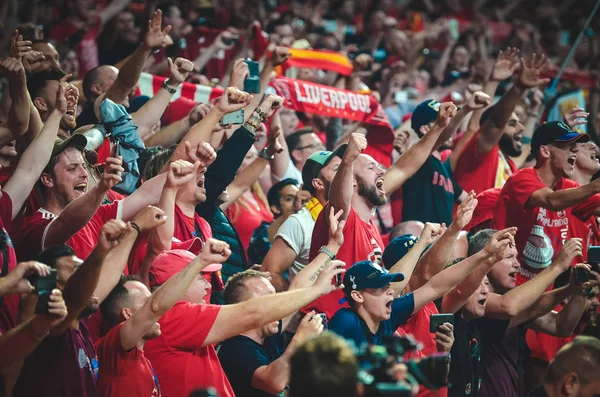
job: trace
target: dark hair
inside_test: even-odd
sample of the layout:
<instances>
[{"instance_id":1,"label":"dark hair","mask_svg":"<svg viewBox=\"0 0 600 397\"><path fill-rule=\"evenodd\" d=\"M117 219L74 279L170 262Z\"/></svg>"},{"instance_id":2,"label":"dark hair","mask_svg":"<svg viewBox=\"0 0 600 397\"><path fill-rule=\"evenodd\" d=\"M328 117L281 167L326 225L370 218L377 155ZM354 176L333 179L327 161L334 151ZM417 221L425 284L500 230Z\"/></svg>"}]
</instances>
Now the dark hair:
<instances>
[{"instance_id":1,"label":"dark hair","mask_svg":"<svg viewBox=\"0 0 600 397\"><path fill-rule=\"evenodd\" d=\"M54 269L56 269L56 265L58 260L64 257L71 256L76 256L75 251L69 246L65 244L59 244L43 251L39 253L36 259L39 262L45 264Z\"/></svg>"},{"instance_id":2,"label":"dark hair","mask_svg":"<svg viewBox=\"0 0 600 397\"><path fill-rule=\"evenodd\" d=\"M27 88L32 99L38 96L40 91L51 81L58 81L68 74L60 68L52 68L45 70L36 72L28 74L27 79Z\"/></svg>"},{"instance_id":3,"label":"dark hair","mask_svg":"<svg viewBox=\"0 0 600 397\"><path fill-rule=\"evenodd\" d=\"M244 297L248 289L245 283L246 280L254 278L258 278L267 277L265 273L254 270L248 270L241 272L237 273L228 279L223 292L224 300L225 304L233 304L241 302L245 300Z\"/></svg>"},{"instance_id":4,"label":"dark hair","mask_svg":"<svg viewBox=\"0 0 600 397\"><path fill-rule=\"evenodd\" d=\"M275 29L280 26L289 25L289 23L282 17L279 18L270 22L267 27L267 33L275 33Z\"/></svg>"},{"instance_id":5,"label":"dark hair","mask_svg":"<svg viewBox=\"0 0 600 397\"><path fill-rule=\"evenodd\" d=\"M126 283L130 281L140 281L139 277L135 275L126 276L122 275L117 284L111 291L100 306L100 310L103 317L109 324L111 328L119 324L120 322L120 313L124 304L129 304L129 292L125 286Z\"/></svg>"},{"instance_id":6,"label":"dark hair","mask_svg":"<svg viewBox=\"0 0 600 397\"><path fill-rule=\"evenodd\" d=\"M468 255L469 257L475 254L483 249L487 245L491 238L497 231L493 229L483 229L478 232L471 237L468 242Z\"/></svg>"},{"instance_id":7,"label":"dark hair","mask_svg":"<svg viewBox=\"0 0 600 397\"><path fill-rule=\"evenodd\" d=\"M84 97L89 101L93 101L95 94L91 90L92 85L96 84L102 67L106 65L101 65L93 68L88 71L85 75L82 82L82 86Z\"/></svg>"},{"instance_id":8,"label":"dark hair","mask_svg":"<svg viewBox=\"0 0 600 397\"><path fill-rule=\"evenodd\" d=\"M173 146L169 148L163 148L153 153L151 157L146 161L143 170L143 176L146 181L153 178L159 174L161 169L168 163L171 157L175 150L176 146Z\"/></svg>"},{"instance_id":9,"label":"dark hair","mask_svg":"<svg viewBox=\"0 0 600 397\"><path fill-rule=\"evenodd\" d=\"M286 144L287 142L289 152L290 152L298 148L300 144L300 138L304 135L309 134L314 132L312 128L308 127L306 127L298 130L286 137Z\"/></svg>"},{"instance_id":10,"label":"dark hair","mask_svg":"<svg viewBox=\"0 0 600 397\"><path fill-rule=\"evenodd\" d=\"M336 396L353 397L357 395L358 377L358 365L356 357L352 349L344 339L330 332L325 332L304 342L293 355L290 362L290 366L289 397L325 397Z\"/></svg>"},{"instance_id":11,"label":"dark hair","mask_svg":"<svg viewBox=\"0 0 600 397\"><path fill-rule=\"evenodd\" d=\"M291 178L287 178L275 184L269 189L267 196L267 200L270 206L280 207L281 192L285 187L291 185L298 186L301 184L295 179Z\"/></svg>"}]
</instances>

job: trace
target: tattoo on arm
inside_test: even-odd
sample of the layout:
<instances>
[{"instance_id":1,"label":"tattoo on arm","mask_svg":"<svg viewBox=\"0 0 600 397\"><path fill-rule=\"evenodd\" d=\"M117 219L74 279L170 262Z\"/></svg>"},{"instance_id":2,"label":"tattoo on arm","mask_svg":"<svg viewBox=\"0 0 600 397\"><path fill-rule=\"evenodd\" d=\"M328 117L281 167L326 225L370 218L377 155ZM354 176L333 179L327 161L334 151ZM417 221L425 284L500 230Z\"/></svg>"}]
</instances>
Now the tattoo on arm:
<instances>
[{"instance_id":1,"label":"tattoo on arm","mask_svg":"<svg viewBox=\"0 0 600 397\"><path fill-rule=\"evenodd\" d=\"M316 280L322 270L326 268L331 262L332 261L331 258L328 258L310 278L310 281L313 282Z\"/></svg>"}]
</instances>

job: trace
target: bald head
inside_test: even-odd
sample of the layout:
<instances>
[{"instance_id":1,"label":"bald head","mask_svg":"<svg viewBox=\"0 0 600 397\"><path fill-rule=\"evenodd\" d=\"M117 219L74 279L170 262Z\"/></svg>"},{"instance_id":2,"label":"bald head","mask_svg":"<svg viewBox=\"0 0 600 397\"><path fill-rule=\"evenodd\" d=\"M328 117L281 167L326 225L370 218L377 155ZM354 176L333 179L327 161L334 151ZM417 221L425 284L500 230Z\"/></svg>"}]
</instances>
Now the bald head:
<instances>
[{"instance_id":1,"label":"bald head","mask_svg":"<svg viewBox=\"0 0 600 397\"><path fill-rule=\"evenodd\" d=\"M550 393L551 396L556 395L561 392L563 396L592 396L594 391L600 390L600 378L598 375L600 372L600 340L593 337L585 336L578 336L572 342L561 348L550 364L546 374L544 384L555 393Z\"/></svg>"},{"instance_id":2,"label":"bald head","mask_svg":"<svg viewBox=\"0 0 600 397\"><path fill-rule=\"evenodd\" d=\"M110 65L104 65L91 69L85 76L82 83L84 95L88 101L92 102L101 95L107 92L110 87L115 81L117 78L119 70L115 67Z\"/></svg>"},{"instance_id":3,"label":"bald head","mask_svg":"<svg viewBox=\"0 0 600 397\"><path fill-rule=\"evenodd\" d=\"M424 228L424 224L419 221L406 221L398 224L393 228L390 234L390 241L394 239L399 236L405 235L406 234L410 234L416 236L420 236Z\"/></svg>"}]
</instances>

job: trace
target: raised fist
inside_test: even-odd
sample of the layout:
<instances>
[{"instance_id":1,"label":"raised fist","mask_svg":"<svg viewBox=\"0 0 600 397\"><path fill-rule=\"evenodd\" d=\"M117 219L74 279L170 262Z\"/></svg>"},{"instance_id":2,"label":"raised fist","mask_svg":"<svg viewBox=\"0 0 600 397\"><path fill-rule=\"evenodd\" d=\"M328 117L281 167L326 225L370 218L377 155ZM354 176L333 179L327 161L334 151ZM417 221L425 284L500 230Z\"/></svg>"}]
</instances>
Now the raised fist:
<instances>
[{"instance_id":1,"label":"raised fist","mask_svg":"<svg viewBox=\"0 0 600 397\"><path fill-rule=\"evenodd\" d=\"M190 181L195 178L197 170L201 163L198 161L193 164L190 162L183 160L176 160L170 164L169 170L167 175L167 179L165 187L173 188L177 189L183 186Z\"/></svg>"},{"instance_id":2,"label":"raised fist","mask_svg":"<svg viewBox=\"0 0 600 397\"><path fill-rule=\"evenodd\" d=\"M434 223L430 223L426 223L422 232L419 238L419 241L427 245L433 244L445 231L445 227L440 224Z\"/></svg>"},{"instance_id":3,"label":"raised fist","mask_svg":"<svg viewBox=\"0 0 600 397\"><path fill-rule=\"evenodd\" d=\"M352 133L349 140L348 146L344 154L344 158L352 162L356 160L363 150L367 149L367 140L364 134L358 133Z\"/></svg>"},{"instance_id":4,"label":"raised fist","mask_svg":"<svg viewBox=\"0 0 600 397\"><path fill-rule=\"evenodd\" d=\"M253 98L253 96L234 87L228 87L223 94L216 103L216 108L222 112L226 114L234 112L249 105Z\"/></svg>"},{"instance_id":5,"label":"raised fist","mask_svg":"<svg viewBox=\"0 0 600 397\"><path fill-rule=\"evenodd\" d=\"M203 264L208 265L215 263L222 263L228 259L231 254L230 248L228 244L222 241L211 238L209 238L206 242L202 250L198 256L198 258Z\"/></svg>"},{"instance_id":6,"label":"raised fist","mask_svg":"<svg viewBox=\"0 0 600 397\"><path fill-rule=\"evenodd\" d=\"M191 61L184 58L176 58L175 62L172 61L171 58L167 58L168 62L168 66L170 71L170 76L167 82L171 85L178 85L184 82L187 78L189 73L194 69L194 65Z\"/></svg>"},{"instance_id":7,"label":"raised fist","mask_svg":"<svg viewBox=\"0 0 600 397\"><path fill-rule=\"evenodd\" d=\"M452 118L456 115L457 111L457 107L451 102L443 102L440 106L437 119L435 123L438 127L442 128L446 128Z\"/></svg>"},{"instance_id":8,"label":"raised fist","mask_svg":"<svg viewBox=\"0 0 600 397\"><path fill-rule=\"evenodd\" d=\"M260 105L259 107L266 116L266 117L270 117L277 109L283 105L284 98L269 93Z\"/></svg>"},{"instance_id":9,"label":"raised fist","mask_svg":"<svg viewBox=\"0 0 600 397\"><path fill-rule=\"evenodd\" d=\"M490 96L481 91L477 91L470 95L465 105L468 109L473 110L481 109L487 107L491 104L491 100Z\"/></svg>"},{"instance_id":10,"label":"raised fist","mask_svg":"<svg viewBox=\"0 0 600 397\"><path fill-rule=\"evenodd\" d=\"M98 239L98 244L102 250L107 251L111 250L118 245L124 236L128 229L127 225L123 221L115 219L112 219L105 223L100 231L100 235Z\"/></svg>"},{"instance_id":11,"label":"raised fist","mask_svg":"<svg viewBox=\"0 0 600 397\"><path fill-rule=\"evenodd\" d=\"M157 227L165 223L166 221L166 217L161 209L154 206L148 206L139 212L136 216L133 221L140 229L141 233L142 232L148 231Z\"/></svg>"},{"instance_id":12,"label":"raised fist","mask_svg":"<svg viewBox=\"0 0 600 397\"><path fill-rule=\"evenodd\" d=\"M286 47L277 46L272 52L269 61L273 67L276 67L281 65L285 63L291 56L291 55L288 48Z\"/></svg>"}]
</instances>

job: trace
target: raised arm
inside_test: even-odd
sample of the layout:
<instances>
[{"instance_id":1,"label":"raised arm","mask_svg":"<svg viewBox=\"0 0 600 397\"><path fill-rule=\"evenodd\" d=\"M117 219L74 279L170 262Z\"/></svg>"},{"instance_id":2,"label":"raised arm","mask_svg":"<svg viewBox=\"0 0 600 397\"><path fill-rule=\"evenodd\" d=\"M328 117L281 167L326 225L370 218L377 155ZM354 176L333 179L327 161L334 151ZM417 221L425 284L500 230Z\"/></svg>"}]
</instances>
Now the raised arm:
<instances>
[{"instance_id":1,"label":"raised arm","mask_svg":"<svg viewBox=\"0 0 600 397\"><path fill-rule=\"evenodd\" d=\"M140 233L146 232L162 224L166 221L163 211L155 207L150 206L143 209L135 218L131 224L126 230L118 246L116 247L107 255L95 288L94 294L97 298L101 304L108 295L117 284L124 270L132 248L136 240Z\"/></svg>"},{"instance_id":2,"label":"raised arm","mask_svg":"<svg viewBox=\"0 0 600 397\"><path fill-rule=\"evenodd\" d=\"M13 219L17 216L23 205L50 159L61 120L67 109L67 101L72 97L68 92L69 90L65 82L61 82L56 100L56 106L48 118L42 130L25 151L21 157L14 173L5 186L3 190L8 193L12 200L12 215Z\"/></svg>"},{"instance_id":3,"label":"raised arm","mask_svg":"<svg viewBox=\"0 0 600 397\"><path fill-rule=\"evenodd\" d=\"M450 259L460 233L463 228L467 226L471 219L477 204L475 197L475 193L471 191L463 202L459 205L453 222L442 235L424 255L420 262L419 266L410 279L410 289L414 291L423 285L434 276L443 270Z\"/></svg>"},{"instance_id":4,"label":"raised arm","mask_svg":"<svg viewBox=\"0 0 600 397\"><path fill-rule=\"evenodd\" d=\"M534 207L541 207L556 212L572 207L578 204L592 196L600 192L600 178L587 184L575 188L563 189L555 191L547 187L538 190L531 194L527 202L528 205Z\"/></svg>"},{"instance_id":5,"label":"raised arm","mask_svg":"<svg viewBox=\"0 0 600 397\"><path fill-rule=\"evenodd\" d=\"M498 242L504 238L511 239L511 243L502 250L496 251L495 255L490 257L484 265L478 267L473 271L459 284L444 295L442 302L442 311L445 313L455 313L462 308L471 295L477 291L484 278L491 268L498 262L504 260L509 254L508 249L515 247L514 238L517 228L513 227L495 232L487 245L490 246L490 252L494 252L494 247L498 247Z\"/></svg>"},{"instance_id":6,"label":"raised arm","mask_svg":"<svg viewBox=\"0 0 600 397\"><path fill-rule=\"evenodd\" d=\"M558 276L568 269L571 263L575 257L582 255L582 246L581 239L571 239L564 244L559 255L548 268L544 269L541 273L537 274L534 278L502 295L491 293L489 294L486 308L486 317L506 319L521 315L528 310L535 310L535 306L532 308L540 298L544 292L554 281Z\"/></svg>"},{"instance_id":7,"label":"raised arm","mask_svg":"<svg viewBox=\"0 0 600 397\"><path fill-rule=\"evenodd\" d=\"M121 157L117 158L110 157L107 158L101 182L96 185L88 192L67 205L60 215L51 222L48 226L45 233L45 238L42 242L42 249L64 243L67 241L90 221L100 206L107 192L122 181L121 174L123 170Z\"/></svg>"},{"instance_id":8,"label":"raised arm","mask_svg":"<svg viewBox=\"0 0 600 397\"><path fill-rule=\"evenodd\" d=\"M114 17L126 7L132 0L113 0L100 12L101 28L102 29L106 23Z\"/></svg>"},{"instance_id":9,"label":"raised arm","mask_svg":"<svg viewBox=\"0 0 600 397\"><path fill-rule=\"evenodd\" d=\"M147 102L136 112L132 116L132 120L138 127L138 135L145 136L161 118L166 108L169 104L173 95L163 87ZM168 64L170 72L170 76L166 81L166 85L175 90L184 82L188 75L193 69L193 65L191 61L183 58L177 58L174 62L168 57Z\"/></svg>"},{"instance_id":10,"label":"raised arm","mask_svg":"<svg viewBox=\"0 0 600 397\"><path fill-rule=\"evenodd\" d=\"M344 211L340 220L346 220L350 212L352 198L355 184L354 179L354 164L361 153L367 146L367 139L363 134L353 133L350 138L348 145L336 174L331 184L330 193L330 200L327 206Z\"/></svg>"},{"instance_id":11,"label":"raised arm","mask_svg":"<svg viewBox=\"0 0 600 397\"><path fill-rule=\"evenodd\" d=\"M413 314L429 303L441 297L462 281L466 277L479 266L482 266L489 259L494 256L499 252L503 251L514 241L507 237L499 241L493 246L487 245L484 249L477 253L453 266L446 269L436 275L422 287L414 291L414 298L415 304Z\"/></svg>"},{"instance_id":12,"label":"raised arm","mask_svg":"<svg viewBox=\"0 0 600 397\"><path fill-rule=\"evenodd\" d=\"M279 320L295 312L309 304L318 298L336 290L343 288L343 285L337 286L332 284L332 280L337 274L342 274L345 270L338 266L331 265L322 271L317 280L312 287L294 290L256 298L238 304L222 306L212 327L203 345L205 346L212 345L251 329L255 329L271 322Z\"/></svg>"},{"instance_id":13,"label":"raised arm","mask_svg":"<svg viewBox=\"0 0 600 397\"><path fill-rule=\"evenodd\" d=\"M269 160L259 156L245 169L237 174L234 180L227 188L229 199L226 203L221 204L220 208L224 211L228 208L230 204L234 202L257 181L264 170L269 163ZM281 132L281 127L279 124L273 133L269 137L269 141L267 149L267 154L270 158L274 157L282 151L281 142L284 138L280 138Z\"/></svg>"},{"instance_id":14,"label":"raised arm","mask_svg":"<svg viewBox=\"0 0 600 397\"><path fill-rule=\"evenodd\" d=\"M232 87L228 87L215 105L204 118L191 128L189 132L185 135L182 141L177 147L170 160L186 159L186 150L184 142L188 142L193 147L197 147L200 142L209 142L210 140L212 131L215 126L224 115L238 110L248 105L253 97L249 94Z\"/></svg>"},{"instance_id":15,"label":"raised arm","mask_svg":"<svg viewBox=\"0 0 600 397\"><path fill-rule=\"evenodd\" d=\"M510 89L491 110L488 120L482 125L477 144L477 152L481 155L487 153L497 145L504 131L504 128L521 97L527 89L548 83L550 80L547 78L541 79L540 75L548 66L549 62L544 55L538 57L533 53L527 60L521 59L521 74ZM507 69L513 72L518 68L518 63L514 63ZM507 59L503 62L513 62L513 58Z\"/></svg>"},{"instance_id":16,"label":"raised arm","mask_svg":"<svg viewBox=\"0 0 600 397\"><path fill-rule=\"evenodd\" d=\"M182 137L188 132L190 128L206 116L212 107L212 104L202 103L197 103L185 117L175 122L168 125L160 130L155 134L144 137L144 142L147 147L159 146L168 147L179 142Z\"/></svg>"},{"instance_id":17,"label":"raised arm","mask_svg":"<svg viewBox=\"0 0 600 397\"><path fill-rule=\"evenodd\" d=\"M120 331L120 338L122 346L125 351L131 350L166 312L181 299L194 279L199 275L203 268L212 263L221 263L225 262L231 253L228 244L214 239L208 239L199 255L183 269L171 278L151 295L144 305L129 318L122 327Z\"/></svg>"},{"instance_id":18,"label":"raised arm","mask_svg":"<svg viewBox=\"0 0 600 397\"><path fill-rule=\"evenodd\" d=\"M440 105L438 117L433 127L415 144L402 155L400 157L384 175L384 186L386 194L390 195L402 186L404 182L414 175L421 167L434 150L439 137L449 124L451 119L458 113L454 104L448 102Z\"/></svg>"},{"instance_id":19,"label":"raised arm","mask_svg":"<svg viewBox=\"0 0 600 397\"><path fill-rule=\"evenodd\" d=\"M8 115L7 126L10 130L12 134L9 136L0 136L0 145L6 144L16 137L24 135L28 131L30 113L29 110L30 97L27 90L25 72L23 65L18 59L12 58L7 58L0 63L0 73L6 77L9 83L9 88L8 92L12 103Z\"/></svg>"},{"instance_id":20,"label":"raised arm","mask_svg":"<svg viewBox=\"0 0 600 397\"><path fill-rule=\"evenodd\" d=\"M170 164L170 168L167 176L167 180L162 191L161 197L158 203L158 208L163 211L165 222L150 231L148 235L146 256L143 264L140 270L140 278L144 284L149 285L148 273L149 267L155 258L163 251L170 250L174 232L174 216L176 197L178 190L186 184L195 179L200 163L193 164L183 160L179 160Z\"/></svg>"},{"instance_id":21,"label":"raised arm","mask_svg":"<svg viewBox=\"0 0 600 397\"><path fill-rule=\"evenodd\" d=\"M51 330L51 335L58 336L68 329L74 321L78 319L81 312L88 304L92 297L99 280L103 264L109 252L117 246L127 231L127 227L124 222L116 220L111 220L104 225L100 232L97 245L81 266L74 272L65 285L63 293L68 312L67 316L61 323Z\"/></svg>"},{"instance_id":22,"label":"raised arm","mask_svg":"<svg viewBox=\"0 0 600 397\"><path fill-rule=\"evenodd\" d=\"M148 22L148 26L144 41L127 60L120 69L117 78L109 88L104 96L109 99L118 104L122 104L130 92L136 85L139 79L145 63L154 48L162 47L166 42L166 38L171 29L170 25L161 30L162 18L162 10L157 10Z\"/></svg>"},{"instance_id":23,"label":"raised arm","mask_svg":"<svg viewBox=\"0 0 600 397\"><path fill-rule=\"evenodd\" d=\"M438 239L443 232L443 229L441 225L433 223L426 223L418 241L416 243L408 252L408 253L397 262L390 267L389 271L392 273L402 273L404 276L404 280L400 282L392 283L391 286L397 294L400 294L409 284L416 266L424 250L431 244L435 244Z\"/></svg>"},{"instance_id":24,"label":"raised arm","mask_svg":"<svg viewBox=\"0 0 600 397\"><path fill-rule=\"evenodd\" d=\"M141 211L145 208L152 205L156 205L160 199L161 193L165 183L167 175L168 173L164 172L145 182L129 196L123 200L122 217L123 221L128 221L132 219Z\"/></svg>"}]
</instances>

